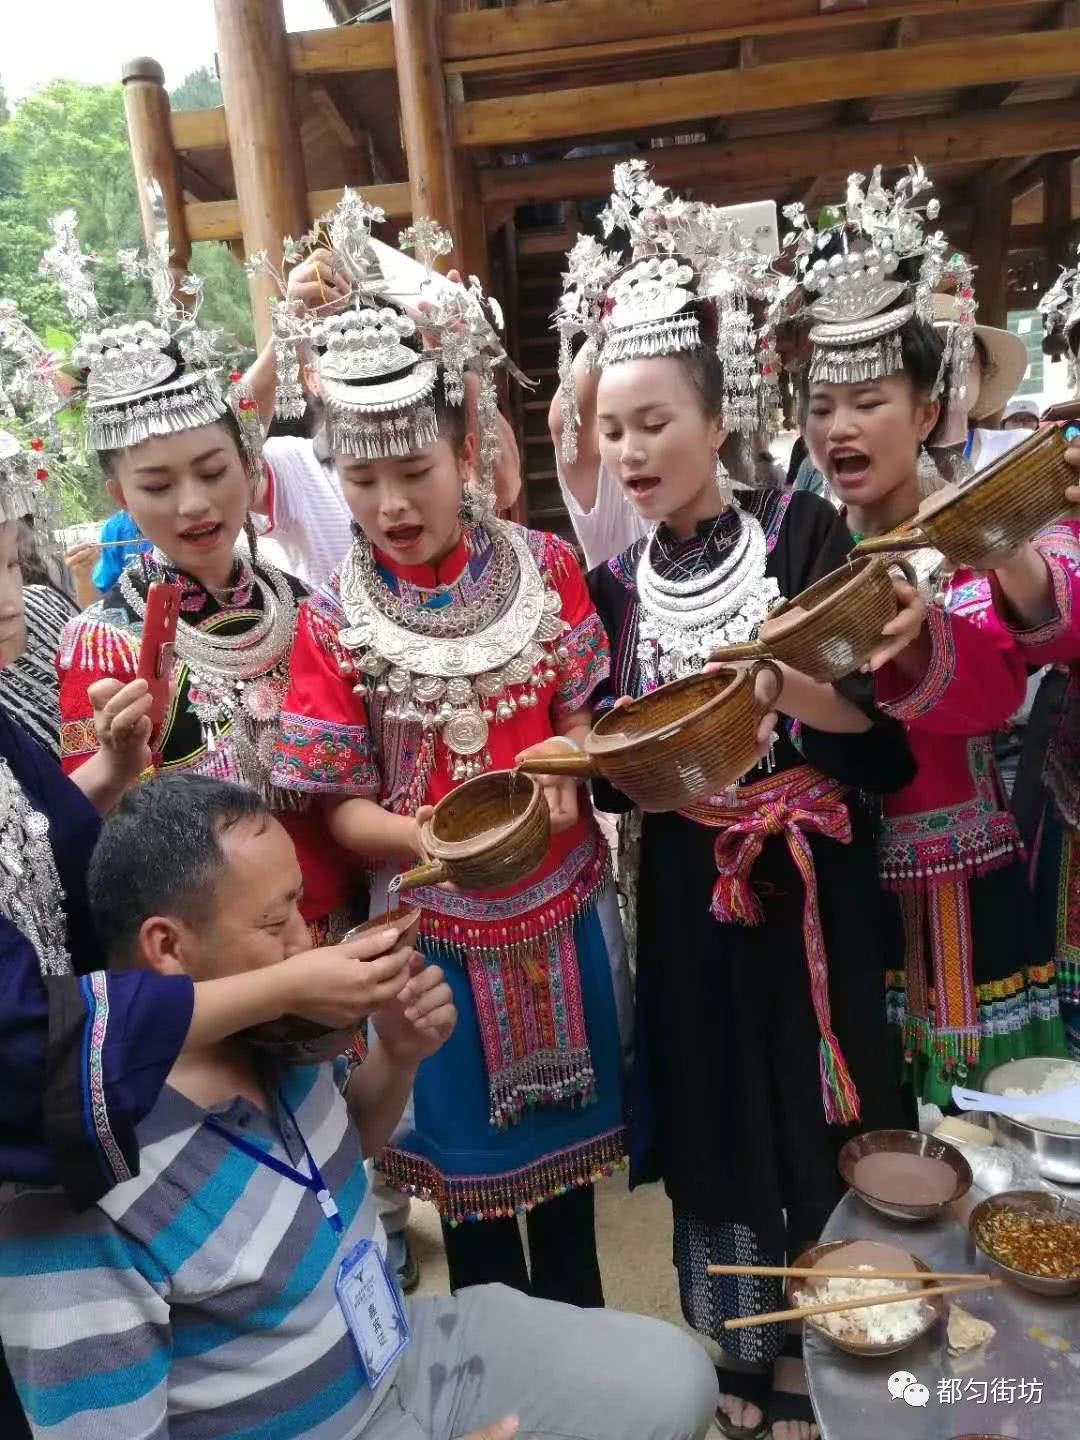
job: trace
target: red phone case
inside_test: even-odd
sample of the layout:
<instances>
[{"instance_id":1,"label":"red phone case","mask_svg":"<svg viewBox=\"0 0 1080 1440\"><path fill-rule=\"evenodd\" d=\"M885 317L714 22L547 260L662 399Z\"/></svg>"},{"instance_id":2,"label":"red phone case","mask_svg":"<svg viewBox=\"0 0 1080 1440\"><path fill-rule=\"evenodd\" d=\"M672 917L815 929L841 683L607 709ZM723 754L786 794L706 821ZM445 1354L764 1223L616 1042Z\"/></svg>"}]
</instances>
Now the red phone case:
<instances>
[{"instance_id":1,"label":"red phone case","mask_svg":"<svg viewBox=\"0 0 1080 1440\"><path fill-rule=\"evenodd\" d=\"M178 621L182 586L164 582L154 582L149 586L137 674L149 683L152 699L151 717L153 728L152 734L156 734L164 720L169 694L169 680Z\"/></svg>"}]
</instances>

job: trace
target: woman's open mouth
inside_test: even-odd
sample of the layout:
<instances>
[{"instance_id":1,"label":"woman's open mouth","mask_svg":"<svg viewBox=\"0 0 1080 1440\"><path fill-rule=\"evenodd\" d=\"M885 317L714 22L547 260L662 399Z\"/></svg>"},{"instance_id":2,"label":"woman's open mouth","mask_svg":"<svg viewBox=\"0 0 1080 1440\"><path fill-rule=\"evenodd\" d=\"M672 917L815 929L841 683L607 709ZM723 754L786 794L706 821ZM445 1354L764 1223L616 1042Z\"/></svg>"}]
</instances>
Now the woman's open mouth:
<instances>
[{"instance_id":1,"label":"woman's open mouth","mask_svg":"<svg viewBox=\"0 0 1080 1440\"><path fill-rule=\"evenodd\" d=\"M405 551L415 548L418 544L424 532L424 527L420 525L403 525L386 529L384 533L387 541L396 549Z\"/></svg>"},{"instance_id":2,"label":"woman's open mouth","mask_svg":"<svg viewBox=\"0 0 1080 1440\"><path fill-rule=\"evenodd\" d=\"M852 450L838 450L830 455L829 460L834 476L842 486L854 485L866 477L870 467L869 457L863 452Z\"/></svg>"},{"instance_id":3,"label":"woman's open mouth","mask_svg":"<svg viewBox=\"0 0 1080 1440\"><path fill-rule=\"evenodd\" d=\"M635 476L624 480L624 486L634 498L641 499L652 493L661 483L660 477L653 475Z\"/></svg>"},{"instance_id":4,"label":"woman's open mouth","mask_svg":"<svg viewBox=\"0 0 1080 1440\"><path fill-rule=\"evenodd\" d=\"M220 542L223 532L223 525L219 522L211 522L204 524L192 526L178 533L178 537L183 543L202 549L212 548Z\"/></svg>"}]
</instances>

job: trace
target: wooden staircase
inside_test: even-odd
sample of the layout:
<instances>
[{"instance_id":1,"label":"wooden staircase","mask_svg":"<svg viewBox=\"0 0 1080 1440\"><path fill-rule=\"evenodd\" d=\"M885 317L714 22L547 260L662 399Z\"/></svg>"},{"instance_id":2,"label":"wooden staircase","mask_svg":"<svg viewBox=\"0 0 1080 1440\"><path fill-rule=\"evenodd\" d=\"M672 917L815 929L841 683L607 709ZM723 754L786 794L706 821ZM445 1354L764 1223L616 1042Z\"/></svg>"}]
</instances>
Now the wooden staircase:
<instances>
[{"instance_id":1,"label":"wooden staircase","mask_svg":"<svg viewBox=\"0 0 1080 1440\"><path fill-rule=\"evenodd\" d=\"M536 385L536 389L524 392L518 414L524 475L524 500L528 524L536 528L554 531L573 541L573 531L558 486L553 447L548 428L548 408L557 388L558 340L550 324L560 293L565 248L552 248L563 240L563 231L550 233L527 230L519 232L517 251L518 319L514 360Z\"/></svg>"}]
</instances>

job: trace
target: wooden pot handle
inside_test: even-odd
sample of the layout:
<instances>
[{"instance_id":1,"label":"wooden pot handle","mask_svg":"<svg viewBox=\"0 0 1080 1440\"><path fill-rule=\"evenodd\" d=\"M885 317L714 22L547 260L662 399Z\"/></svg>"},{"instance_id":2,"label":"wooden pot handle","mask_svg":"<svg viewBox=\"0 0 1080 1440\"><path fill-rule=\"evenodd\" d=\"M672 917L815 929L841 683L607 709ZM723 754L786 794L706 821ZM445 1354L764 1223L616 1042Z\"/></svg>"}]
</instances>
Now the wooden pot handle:
<instances>
[{"instance_id":1,"label":"wooden pot handle","mask_svg":"<svg viewBox=\"0 0 1080 1440\"><path fill-rule=\"evenodd\" d=\"M515 768L518 772L535 775L560 776L571 776L585 780L594 777L599 773L591 759L581 751L577 753L568 751L564 754L550 754L525 758L516 764Z\"/></svg>"},{"instance_id":2,"label":"wooden pot handle","mask_svg":"<svg viewBox=\"0 0 1080 1440\"><path fill-rule=\"evenodd\" d=\"M775 708L783 688L783 674L778 664L771 659L766 658L761 660L753 666L749 672L751 684L755 682L757 674L762 670L767 670L771 672L776 682L776 691L767 703L758 700L755 689L754 704L755 715L759 719Z\"/></svg>"},{"instance_id":3,"label":"wooden pot handle","mask_svg":"<svg viewBox=\"0 0 1080 1440\"><path fill-rule=\"evenodd\" d=\"M438 885L451 879L449 868L444 861L436 860L419 865L404 873L400 878L399 891L425 886Z\"/></svg>"},{"instance_id":4,"label":"wooden pot handle","mask_svg":"<svg viewBox=\"0 0 1080 1440\"><path fill-rule=\"evenodd\" d=\"M849 554L849 558L857 558L861 556L901 551L917 550L925 547L929 542L918 528L905 527L879 536L868 536L858 541Z\"/></svg>"},{"instance_id":5,"label":"wooden pot handle","mask_svg":"<svg viewBox=\"0 0 1080 1440\"><path fill-rule=\"evenodd\" d=\"M906 561L898 557L890 562L889 569L896 568L900 570L906 583L914 589L918 590L919 586L919 580L912 566Z\"/></svg>"},{"instance_id":6,"label":"wooden pot handle","mask_svg":"<svg viewBox=\"0 0 1080 1440\"><path fill-rule=\"evenodd\" d=\"M759 640L755 640L741 644L724 647L712 653L709 658L709 663L724 664L730 662L738 662L746 660L763 660L769 658L771 653L766 645Z\"/></svg>"}]
</instances>

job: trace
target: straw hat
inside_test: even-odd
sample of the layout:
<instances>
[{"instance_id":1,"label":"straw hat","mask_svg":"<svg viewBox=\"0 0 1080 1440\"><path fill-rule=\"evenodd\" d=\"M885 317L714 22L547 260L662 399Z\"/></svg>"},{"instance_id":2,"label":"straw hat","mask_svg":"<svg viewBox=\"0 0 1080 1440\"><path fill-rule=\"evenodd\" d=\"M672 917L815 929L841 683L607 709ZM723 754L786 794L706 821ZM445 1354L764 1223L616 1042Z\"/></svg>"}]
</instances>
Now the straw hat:
<instances>
[{"instance_id":1,"label":"straw hat","mask_svg":"<svg viewBox=\"0 0 1080 1440\"><path fill-rule=\"evenodd\" d=\"M981 420L997 412L1008 402L1023 379L1028 365L1027 349L1019 336L1005 329L976 324L974 328L975 335L982 343L989 358L991 371L983 374L979 397L969 416L973 420ZM932 298L934 324L936 328L942 329L959 320L958 301L954 295L935 293Z\"/></svg>"}]
</instances>

